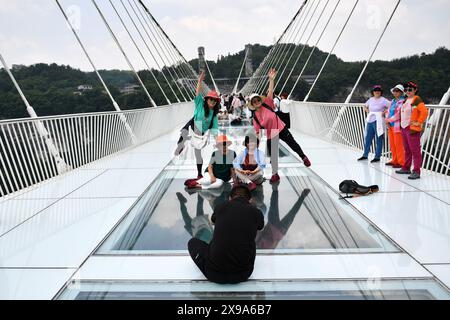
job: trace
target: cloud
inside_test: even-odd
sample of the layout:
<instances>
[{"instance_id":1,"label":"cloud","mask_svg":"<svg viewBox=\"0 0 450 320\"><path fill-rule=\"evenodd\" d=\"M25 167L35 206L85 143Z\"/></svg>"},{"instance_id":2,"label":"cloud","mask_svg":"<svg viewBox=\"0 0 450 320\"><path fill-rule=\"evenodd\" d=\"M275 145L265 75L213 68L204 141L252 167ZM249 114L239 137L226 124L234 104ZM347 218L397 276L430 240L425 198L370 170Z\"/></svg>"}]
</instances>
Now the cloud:
<instances>
[{"instance_id":1,"label":"cloud","mask_svg":"<svg viewBox=\"0 0 450 320\"><path fill-rule=\"evenodd\" d=\"M248 43L273 44L275 39L280 36L299 7L300 2L296 0L249 0L243 1L231 0L145 0L149 8L176 45L187 59L196 58L198 46L205 46L208 58L213 60L219 55L238 52ZM0 0L0 29L3 34L0 38L0 45L3 54L18 63L55 62L67 64L87 70L92 70L70 31L65 26L64 21L53 0L24 0L18 1ZM441 46L450 47L450 22L448 18L450 2L445 0L403 0L375 56L376 59L389 59L424 52L430 52ZM334 53L345 60L352 61L366 59L372 50L396 1L390 0L360 0L357 9ZM80 35L98 65L104 68L129 68L111 38L90 1L61 0L62 5L66 8L71 5L79 5L82 15L82 27ZM320 50L329 51L355 1L342 1L319 46ZM144 67L142 60L117 19L112 15L108 0L98 0L133 62L139 69ZM329 7L309 43L315 43L327 17L337 0L330 0ZM367 22L371 17L371 12L368 8L379 10L379 28L371 28ZM149 56L139 37L135 37L149 60L153 66L154 60Z\"/></svg>"}]
</instances>

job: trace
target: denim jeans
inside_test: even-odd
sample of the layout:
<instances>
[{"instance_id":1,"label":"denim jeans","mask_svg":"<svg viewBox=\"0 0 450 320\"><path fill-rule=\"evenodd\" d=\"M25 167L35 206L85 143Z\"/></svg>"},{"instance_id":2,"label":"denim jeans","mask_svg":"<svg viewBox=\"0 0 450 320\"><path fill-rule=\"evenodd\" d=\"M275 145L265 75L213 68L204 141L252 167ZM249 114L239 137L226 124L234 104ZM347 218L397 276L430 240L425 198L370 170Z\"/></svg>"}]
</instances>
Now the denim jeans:
<instances>
[{"instance_id":1,"label":"denim jeans","mask_svg":"<svg viewBox=\"0 0 450 320\"><path fill-rule=\"evenodd\" d=\"M377 135L377 122L375 121L376 122L368 123L367 128L365 141L364 156L364 157L368 157L368 156L373 139L376 139L376 145L375 158L378 159L381 157L383 145L384 143L384 134L379 137Z\"/></svg>"}]
</instances>

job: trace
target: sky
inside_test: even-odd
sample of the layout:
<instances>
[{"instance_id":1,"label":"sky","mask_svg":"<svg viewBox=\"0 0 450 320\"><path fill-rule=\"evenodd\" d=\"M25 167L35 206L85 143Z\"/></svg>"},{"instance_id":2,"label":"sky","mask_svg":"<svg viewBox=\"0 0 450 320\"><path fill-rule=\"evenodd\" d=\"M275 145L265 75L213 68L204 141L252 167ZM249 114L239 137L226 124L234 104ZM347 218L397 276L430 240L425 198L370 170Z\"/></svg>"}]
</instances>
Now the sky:
<instances>
[{"instance_id":1,"label":"sky","mask_svg":"<svg viewBox=\"0 0 450 320\"><path fill-rule=\"evenodd\" d=\"M189 60L197 57L197 47L205 46L207 60L216 60L218 56L242 51L247 43L271 45L278 39L300 6L303 1L295 0L143 0L185 57ZM54 0L0 0L0 52L10 64L56 63L68 65L88 71L92 69L68 27ZM373 59L387 60L424 52L430 53L440 46L450 47L450 0L403 0L400 5ZM345 32L335 51L336 55L346 61L359 61L367 59L372 51L395 5L398 0L360 0ZM91 0L61 0L62 5L76 23L81 38L99 69L129 69L128 65L110 36ZM100 6L136 68L143 69L145 65L111 8L109 0L97 0ZM341 0L335 14L318 46L322 51L329 51L333 44L356 0ZM308 43L315 44L327 20L323 17ZM329 0L323 15L327 18L339 0ZM311 29L306 29L304 40L308 38ZM319 9L324 7L327 0L321 0ZM120 9L120 0L113 1ZM156 63L150 62L152 68Z\"/></svg>"}]
</instances>

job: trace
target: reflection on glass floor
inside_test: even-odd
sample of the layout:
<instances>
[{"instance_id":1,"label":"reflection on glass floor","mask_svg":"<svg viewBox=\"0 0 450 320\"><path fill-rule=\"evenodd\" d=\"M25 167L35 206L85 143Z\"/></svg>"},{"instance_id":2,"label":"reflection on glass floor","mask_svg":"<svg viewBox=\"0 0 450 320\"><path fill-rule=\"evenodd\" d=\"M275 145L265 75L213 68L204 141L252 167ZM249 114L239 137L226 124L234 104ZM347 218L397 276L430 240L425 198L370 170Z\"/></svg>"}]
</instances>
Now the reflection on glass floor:
<instances>
[{"instance_id":1,"label":"reflection on glass floor","mask_svg":"<svg viewBox=\"0 0 450 320\"><path fill-rule=\"evenodd\" d=\"M264 213L266 225L263 231L258 234L257 241L258 254L328 253L333 252L398 252L397 248L347 204L339 200L339 196L308 170L301 167L281 168L282 181L278 186L272 186L267 182L255 191L252 201ZM187 254L187 244L192 235L206 241L210 240L213 228L209 221L215 207L228 199L231 189L230 184L216 191L201 191L193 193L186 191L183 182L195 175L195 171L189 170L165 169L99 249L98 254Z\"/></svg>"},{"instance_id":2,"label":"reflection on glass floor","mask_svg":"<svg viewBox=\"0 0 450 320\"><path fill-rule=\"evenodd\" d=\"M179 299L188 300L195 300L212 299L216 300L227 299L237 300L241 299L250 300L352 300L432 300L437 299L450 300L450 293L433 280L384 280L380 281L285 281L265 282L251 281L237 285L227 286L220 286L205 281L201 282L158 283L140 282L133 283L113 282L107 283L75 282L69 285L58 299L64 300L151 300L166 299L175 300Z\"/></svg>"}]
</instances>

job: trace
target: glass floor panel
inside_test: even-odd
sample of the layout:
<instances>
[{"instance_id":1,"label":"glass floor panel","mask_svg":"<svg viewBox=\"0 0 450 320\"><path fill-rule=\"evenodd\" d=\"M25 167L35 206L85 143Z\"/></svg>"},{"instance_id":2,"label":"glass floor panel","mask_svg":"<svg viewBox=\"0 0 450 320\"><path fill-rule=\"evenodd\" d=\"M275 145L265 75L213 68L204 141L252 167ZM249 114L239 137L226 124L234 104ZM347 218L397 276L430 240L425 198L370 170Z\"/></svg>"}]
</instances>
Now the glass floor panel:
<instances>
[{"instance_id":1,"label":"glass floor panel","mask_svg":"<svg viewBox=\"0 0 450 320\"><path fill-rule=\"evenodd\" d=\"M434 280L411 280L353 281L349 280L337 281L277 281L273 282L251 281L235 285L217 285L206 281L170 283L154 282L72 282L57 299L64 300L156 300L160 299L173 300L181 299L186 300L219 300L223 299L232 300L332 300L450 300L450 294L447 290Z\"/></svg>"},{"instance_id":2,"label":"glass floor panel","mask_svg":"<svg viewBox=\"0 0 450 320\"><path fill-rule=\"evenodd\" d=\"M345 201L339 199L339 195L330 188L317 176L312 171L299 166L280 168L281 182L278 186L273 186L266 182L254 192L252 201L264 214L266 225L263 231L258 234L257 243L258 254L290 254L313 253L358 253L399 252L399 249L367 221ZM220 190L191 192L185 190L184 181L196 175L196 171L169 165L159 176L102 245L96 254L119 255L188 255L187 244L191 237L199 237L208 243L214 227L209 222L215 206L228 200L231 188L228 183Z\"/></svg>"}]
</instances>

